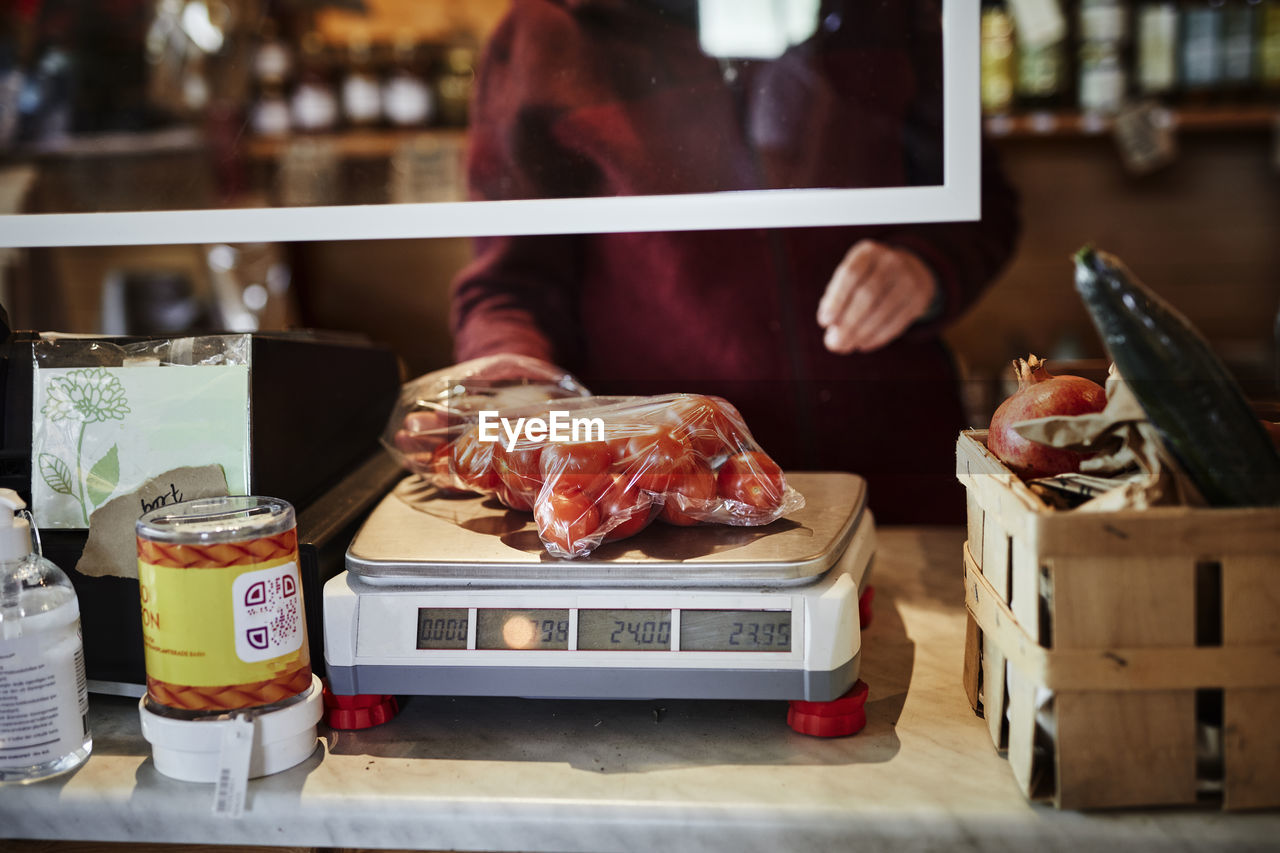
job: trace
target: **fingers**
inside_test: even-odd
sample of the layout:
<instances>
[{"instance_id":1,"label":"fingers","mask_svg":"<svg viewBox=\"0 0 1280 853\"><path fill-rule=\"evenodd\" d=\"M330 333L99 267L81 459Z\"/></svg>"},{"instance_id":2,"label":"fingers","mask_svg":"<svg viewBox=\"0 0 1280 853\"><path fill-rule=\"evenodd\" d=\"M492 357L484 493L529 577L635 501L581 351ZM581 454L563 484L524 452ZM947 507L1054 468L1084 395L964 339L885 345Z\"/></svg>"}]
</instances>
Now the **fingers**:
<instances>
[{"instance_id":1,"label":"fingers","mask_svg":"<svg viewBox=\"0 0 1280 853\"><path fill-rule=\"evenodd\" d=\"M817 321L820 327L828 328L846 313L850 302L860 283L869 279L881 254L882 246L871 241L860 241L849 250L833 275L819 303Z\"/></svg>"},{"instance_id":2,"label":"fingers","mask_svg":"<svg viewBox=\"0 0 1280 853\"><path fill-rule=\"evenodd\" d=\"M911 300L897 299L892 302L884 301L870 314L863 318L851 335L859 351L873 351L886 345L900 336L917 318L921 312Z\"/></svg>"},{"instance_id":3,"label":"fingers","mask_svg":"<svg viewBox=\"0 0 1280 853\"><path fill-rule=\"evenodd\" d=\"M830 351L841 354L878 349L892 342L911 326L927 309L936 291L936 283L930 270L911 253L868 241L862 241L850 251L833 276L819 305L818 323L825 328L824 344Z\"/></svg>"},{"instance_id":4,"label":"fingers","mask_svg":"<svg viewBox=\"0 0 1280 853\"><path fill-rule=\"evenodd\" d=\"M448 440L447 432L448 418L441 413L434 410L424 410L409 413L404 419L402 426L394 433L393 441L396 447L404 454L424 453L429 454L438 446Z\"/></svg>"},{"instance_id":5,"label":"fingers","mask_svg":"<svg viewBox=\"0 0 1280 853\"><path fill-rule=\"evenodd\" d=\"M841 315L825 330L824 343L830 351L846 354L860 348L870 334L878 329L881 321L898 310L901 296L895 294L888 277L881 275L859 283Z\"/></svg>"}]
</instances>

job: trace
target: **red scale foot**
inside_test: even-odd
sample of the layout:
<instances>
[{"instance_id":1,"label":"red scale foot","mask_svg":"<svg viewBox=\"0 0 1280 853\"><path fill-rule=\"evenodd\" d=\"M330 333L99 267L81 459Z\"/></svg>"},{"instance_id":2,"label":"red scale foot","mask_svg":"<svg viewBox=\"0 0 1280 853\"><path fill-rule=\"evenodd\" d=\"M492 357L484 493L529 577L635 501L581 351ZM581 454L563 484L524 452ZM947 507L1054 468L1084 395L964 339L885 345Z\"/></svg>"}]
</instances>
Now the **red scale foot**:
<instances>
[{"instance_id":1,"label":"red scale foot","mask_svg":"<svg viewBox=\"0 0 1280 853\"><path fill-rule=\"evenodd\" d=\"M859 598L858 606L859 610L860 628L865 629L870 626L873 616L873 603L875 595L875 587L868 585Z\"/></svg>"},{"instance_id":2,"label":"red scale foot","mask_svg":"<svg viewBox=\"0 0 1280 853\"><path fill-rule=\"evenodd\" d=\"M356 730L374 727L392 719L398 714L398 702L394 696L379 694L338 695L332 693L326 684L322 695L326 716L326 721L331 728L341 730Z\"/></svg>"},{"instance_id":3,"label":"red scale foot","mask_svg":"<svg viewBox=\"0 0 1280 853\"><path fill-rule=\"evenodd\" d=\"M787 722L792 729L803 734L819 737L837 737L851 735L860 731L866 725L865 704L868 694L868 686L859 679L846 693L837 699L826 702L791 700Z\"/></svg>"}]
</instances>

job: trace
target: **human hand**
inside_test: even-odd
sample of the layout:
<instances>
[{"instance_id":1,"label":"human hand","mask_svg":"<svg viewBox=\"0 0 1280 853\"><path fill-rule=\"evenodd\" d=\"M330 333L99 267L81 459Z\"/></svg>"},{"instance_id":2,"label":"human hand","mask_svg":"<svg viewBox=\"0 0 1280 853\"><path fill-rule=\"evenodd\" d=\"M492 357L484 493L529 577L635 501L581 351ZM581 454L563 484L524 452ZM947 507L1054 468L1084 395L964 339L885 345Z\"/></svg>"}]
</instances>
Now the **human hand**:
<instances>
[{"instance_id":1,"label":"human hand","mask_svg":"<svg viewBox=\"0 0 1280 853\"><path fill-rule=\"evenodd\" d=\"M463 425L473 421L477 412L486 409L518 408L560 398L587 395L589 391L562 368L537 358L511 353L503 353L464 361L417 378L404 385L383 441L397 454L403 466L420 473L431 473L437 450L455 438Z\"/></svg>"},{"instance_id":2,"label":"human hand","mask_svg":"<svg viewBox=\"0 0 1280 853\"><path fill-rule=\"evenodd\" d=\"M926 312L937 295L938 285L931 270L913 253L870 240L861 240L851 248L835 271L819 303L816 322L825 330L823 341L827 349L838 354L875 350L893 341Z\"/></svg>"}]
</instances>

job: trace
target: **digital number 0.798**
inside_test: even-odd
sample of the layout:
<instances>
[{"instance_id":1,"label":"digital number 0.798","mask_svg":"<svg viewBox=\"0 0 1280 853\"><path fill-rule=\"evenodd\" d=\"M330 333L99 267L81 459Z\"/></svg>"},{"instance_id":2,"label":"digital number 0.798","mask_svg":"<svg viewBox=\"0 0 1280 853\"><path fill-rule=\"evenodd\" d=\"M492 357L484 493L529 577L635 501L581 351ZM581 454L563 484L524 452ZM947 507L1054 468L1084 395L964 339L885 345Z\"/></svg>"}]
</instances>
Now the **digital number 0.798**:
<instances>
[{"instance_id":1,"label":"digital number 0.798","mask_svg":"<svg viewBox=\"0 0 1280 853\"><path fill-rule=\"evenodd\" d=\"M543 643L556 642L563 642L567 641L569 624L567 620L555 620L547 619L541 621L540 626L542 635L541 639Z\"/></svg>"}]
</instances>

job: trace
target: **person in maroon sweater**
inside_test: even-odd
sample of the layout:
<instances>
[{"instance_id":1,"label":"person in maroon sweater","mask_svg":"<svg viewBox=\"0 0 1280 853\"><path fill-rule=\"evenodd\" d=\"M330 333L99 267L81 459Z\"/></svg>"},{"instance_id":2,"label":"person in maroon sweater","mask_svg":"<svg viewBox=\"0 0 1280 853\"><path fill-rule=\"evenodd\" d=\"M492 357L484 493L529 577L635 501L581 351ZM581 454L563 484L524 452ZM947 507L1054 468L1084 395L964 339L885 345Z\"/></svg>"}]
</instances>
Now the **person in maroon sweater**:
<instances>
[{"instance_id":1,"label":"person in maroon sweater","mask_svg":"<svg viewBox=\"0 0 1280 853\"><path fill-rule=\"evenodd\" d=\"M954 441L964 422L955 366L938 333L973 302L1011 254L1019 228L1015 195L991 160L983 158L983 218L975 223L502 237L478 239L474 260L457 276L452 289L452 322L459 361L509 351L539 358L573 372L596 394L708 393L723 396L738 407L761 446L787 470L850 470L868 479L870 506L882 523L952 523L964 518L964 495L954 476ZM704 55L691 20L692 0L515 0L486 47L474 90L468 178L475 199L577 197L802 187L875 187L941 183L941 41L937 2L824 2L817 32L776 60L728 63Z\"/></svg>"}]
</instances>

